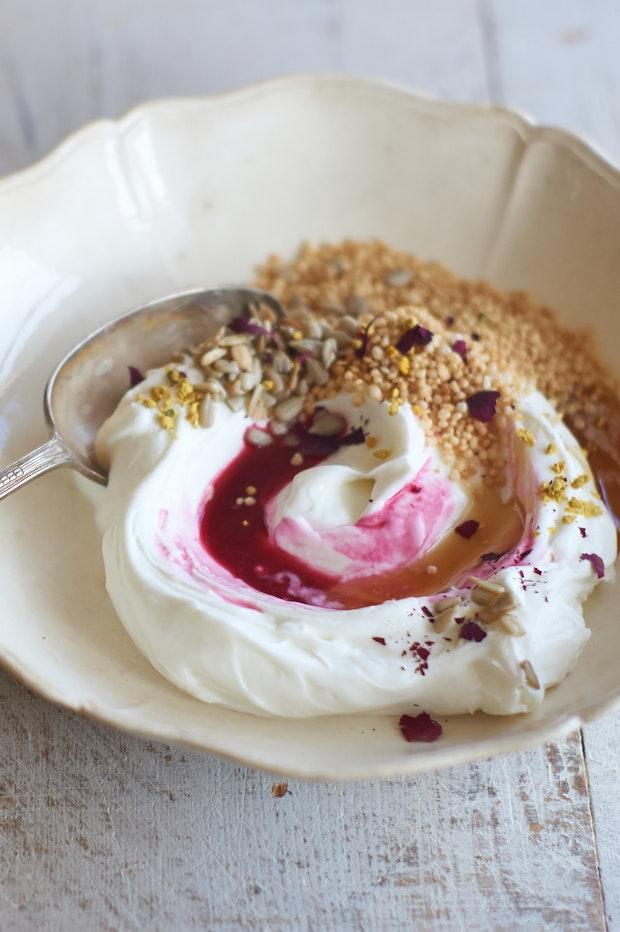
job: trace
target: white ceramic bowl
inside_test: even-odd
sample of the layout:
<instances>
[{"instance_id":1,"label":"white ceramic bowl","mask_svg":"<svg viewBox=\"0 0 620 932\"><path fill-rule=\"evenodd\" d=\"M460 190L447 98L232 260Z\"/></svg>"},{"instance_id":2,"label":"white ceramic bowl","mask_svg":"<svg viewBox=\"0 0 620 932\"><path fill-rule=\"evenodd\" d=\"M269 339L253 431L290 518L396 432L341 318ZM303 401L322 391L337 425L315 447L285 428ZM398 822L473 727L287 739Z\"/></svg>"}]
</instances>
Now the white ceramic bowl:
<instances>
[{"instance_id":1,"label":"white ceramic bowl","mask_svg":"<svg viewBox=\"0 0 620 932\"><path fill-rule=\"evenodd\" d=\"M558 130L537 127L507 111L429 101L399 89L349 78L308 76L279 80L216 98L163 101L142 106L120 121L88 125L39 164L0 183L0 348L1 370L0 440L4 458L11 459L45 438L40 399L48 372L66 350L96 327L136 305L186 287L248 281L254 266L272 251L291 254L302 239L381 238L395 246L444 261L459 273L529 290L558 309L569 324L594 326L607 361L619 371L620 221L620 174L578 139ZM620 694L620 629L615 588L600 586L586 608L593 634L578 668L530 715L503 719L479 715L448 720L443 739L432 745L406 744L393 719L381 716L337 717L298 721L260 719L204 705L174 689L143 660L120 625L105 592L99 535L93 522L91 497L104 491L61 471L39 480L0 504L0 525L5 543L0 574L3 607L0 652L4 666L50 700L149 738L183 743L282 773L329 779L372 777L431 769L523 747L574 729L616 703Z\"/></svg>"}]
</instances>

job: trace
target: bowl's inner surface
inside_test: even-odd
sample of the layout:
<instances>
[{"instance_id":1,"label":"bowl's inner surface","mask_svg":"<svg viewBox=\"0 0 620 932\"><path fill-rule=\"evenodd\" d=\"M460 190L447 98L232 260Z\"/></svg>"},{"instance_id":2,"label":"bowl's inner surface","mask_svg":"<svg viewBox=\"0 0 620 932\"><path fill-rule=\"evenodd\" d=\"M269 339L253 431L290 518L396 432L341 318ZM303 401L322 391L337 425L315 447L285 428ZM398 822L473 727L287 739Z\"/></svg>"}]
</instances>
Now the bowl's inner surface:
<instances>
[{"instance_id":1,"label":"bowl's inner surface","mask_svg":"<svg viewBox=\"0 0 620 932\"><path fill-rule=\"evenodd\" d=\"M0 189L1 359L0 443L6 461L41 441L45 433L40 401L48 372L72 345L125 310L181 289L251 281L254 266L272 251L291 254L302 239L381 238L400 248L444 261L463 275L489 274L498 285L521 286L555 305L568 322L591 325L620 375L620 186L617 175L590 156L591 165L551 136L525 146L519 121L500 115L465 113L364 83L319 80L270 87L223 102L177 102L146 109L118 134L111 126L93 129L80 147L16 185ZM449 721L442 741L424 747L404 744L393 721L369 716L288 723L253 718L202 705L169 685L142 659L123 630L105 593L99 536L92 506L106 491L62 471L40 479L1 504L4 537L11 542L0 568L6 613L0 639L3 660L46 695L148 735L197 744L279 770L332 777L374 775L454 762L527 742L530 732L542 740L569 714L606 702L618 689L620 639L614 586L601 586L588 602L586 616L593 633L577 668L532 715L503 719L480 716ZM88 381L73 393L69 381L59 402L65 419L77 418L93 400ZM38 222L42 198L58 222L53 229ZM135 361L111 347L112 366L124 370ZM98 411L79 444L88 455ZM178 337L159 331L158 353ZM100 404L112 408L117 397L99 395Z\"/></svg>"}]
</instances>

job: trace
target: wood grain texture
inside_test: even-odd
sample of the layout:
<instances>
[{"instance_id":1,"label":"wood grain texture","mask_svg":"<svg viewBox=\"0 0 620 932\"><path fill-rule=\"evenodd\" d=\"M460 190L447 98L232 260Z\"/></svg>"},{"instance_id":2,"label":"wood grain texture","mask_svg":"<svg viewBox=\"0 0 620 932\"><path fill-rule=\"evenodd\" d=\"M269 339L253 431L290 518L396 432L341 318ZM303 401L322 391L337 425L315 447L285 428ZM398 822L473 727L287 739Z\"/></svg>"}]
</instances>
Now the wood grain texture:
<instances>
[{"instance_id":1,"label":"wood grain texture","mask_svg":"<svg viewBox=\"0 0 620 932\"><path fill-rule=\"evenodd\" d=\"M255 929L274 930L439 929L571 929L595 932L604 927L580 737L522 754L421 777L344 785L305 784L289 780L285 797L273 797L273 777L197 754L126 737L56 709L2 677L0 695L3 712L0 800L0 838L3 851L12 853L0 861L0 888L4 900L0 928L17 932L33 929Z\"/></svg>"},{"instance_id":2,"label":"wood grain texture","mask_svg":"<svg viewBox=\"0 0 620 932\"><path fill-rule=\"evenodd\" d=\"M209 758L123 736L56 710L1 675L0 786L0 930L181 929L577 929L620 928L619 806L617 792L620 715L585 729L587 772L579 735L553 746L420 778L339 786L290 784L282 799L272 795L273 778ZM89 0L3 0L0 13L0 173L26 165L87 120L119 114L145 98L167 95L211 93L294 70L346 71L383 76L447 98L499 102L528 109L538 119L582 131L619 156L620 20L616 0L437 0L302 0Z\"/></svg>"}]
</instances>

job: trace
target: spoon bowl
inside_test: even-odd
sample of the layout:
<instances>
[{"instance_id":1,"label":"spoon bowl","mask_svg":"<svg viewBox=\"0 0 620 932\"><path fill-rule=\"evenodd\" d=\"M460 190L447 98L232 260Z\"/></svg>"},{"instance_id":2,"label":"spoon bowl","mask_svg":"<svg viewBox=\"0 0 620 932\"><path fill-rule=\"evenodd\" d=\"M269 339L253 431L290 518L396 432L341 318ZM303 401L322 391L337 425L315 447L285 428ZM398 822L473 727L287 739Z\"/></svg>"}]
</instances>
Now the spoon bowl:
<instances>
[{"instance_id":1,"label":"spoon bowl","mask_svg":"<svg viewBox=\"0 0 620 932\"><path fill-rule=\"evenodd\" d=\"M63 465L74 468L87 477L103 485L107 484L107 471L95 456L95 439L99 428L112 413L130 386L129 366L144 372L169 362L174 352L194 347L236 316L246 313L250 304L265 303L280 317L284 315L281 306L270 294L251 289L227 288L194 290L171 295L142 306L120 317L96 331L71 350L56 367L49 378L44 395L44 412L52 433L47 442L13 463L0 469L0 499L43 473Z\"/></svg>"}]
</instances>

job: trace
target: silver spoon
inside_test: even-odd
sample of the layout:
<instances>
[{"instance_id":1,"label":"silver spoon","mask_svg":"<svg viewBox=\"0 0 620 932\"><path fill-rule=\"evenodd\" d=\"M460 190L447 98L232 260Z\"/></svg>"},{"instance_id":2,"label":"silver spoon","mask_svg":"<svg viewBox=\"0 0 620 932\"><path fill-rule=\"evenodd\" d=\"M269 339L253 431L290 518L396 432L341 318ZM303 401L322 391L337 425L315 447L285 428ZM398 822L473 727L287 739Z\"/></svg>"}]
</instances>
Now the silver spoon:
<instances>
[{"instance_id":1,"label":"silver spoon","mask_svg":"<svg viewBox=\"0 0 620 932\"><path fill-rule=\"evenodd\" d=\"M270 294L250 289L213 289L189 291L172 295L140 307L99 329L71 350L52 372L44 392L44 410L46 419L52 433L48 441L11 464L0 468L0 500L36 477L60 466L70 466L99 484L107 484L107 470L96 460L94 444L97 431L130 387L128 367L133 366L142 372L170 362L173 352L197 345L237 315L246 313L250 304L267 303L280 318L285 314L280 305Z\"/></svg>"}]
</instances>

